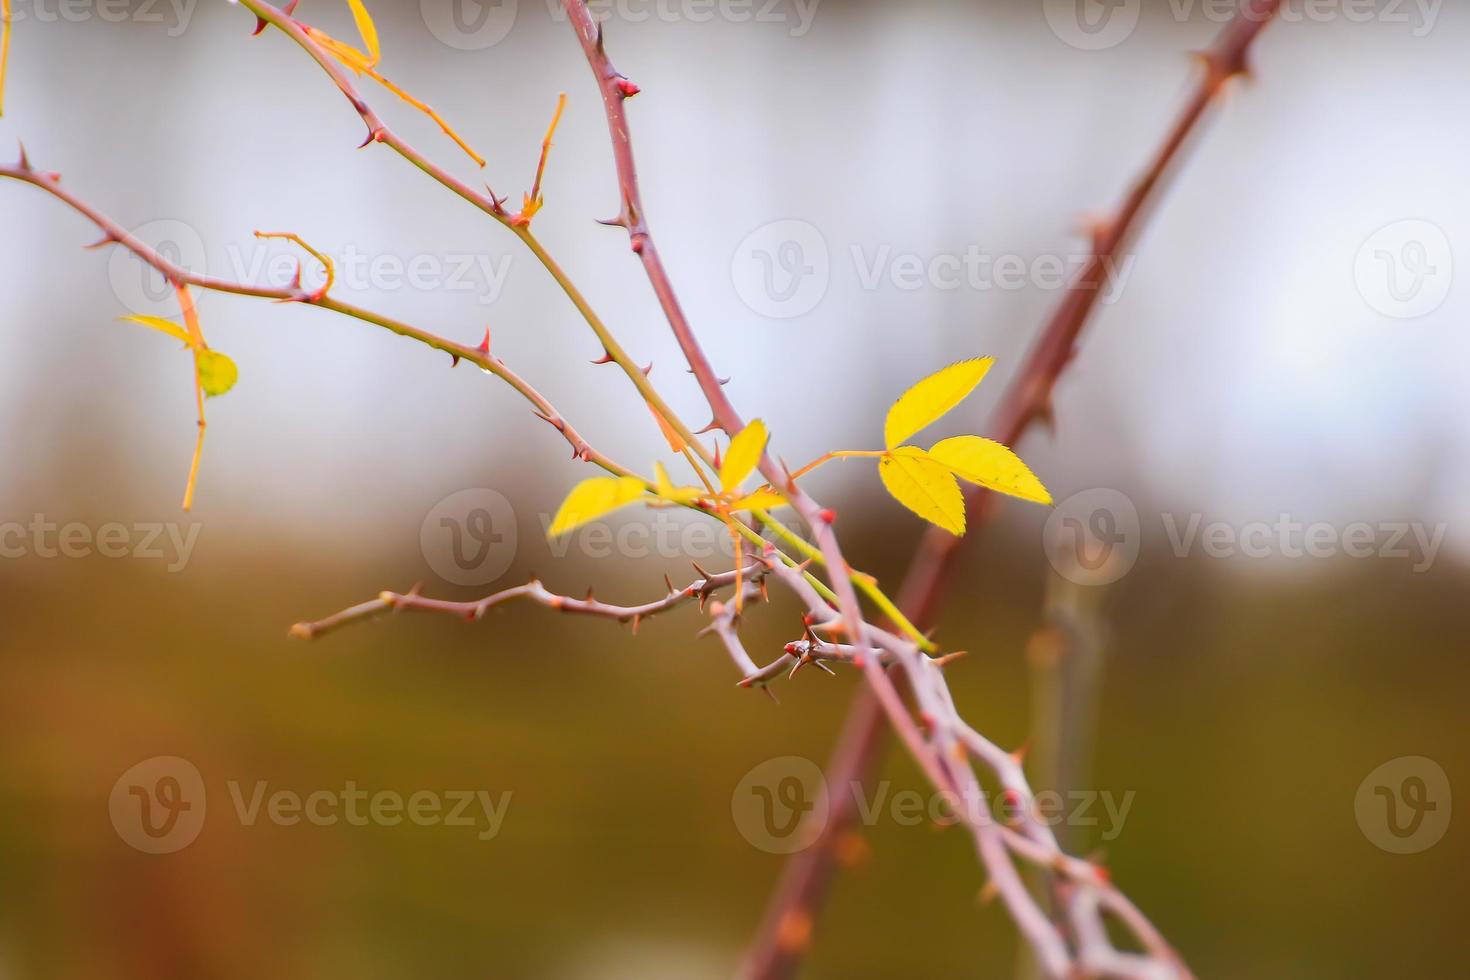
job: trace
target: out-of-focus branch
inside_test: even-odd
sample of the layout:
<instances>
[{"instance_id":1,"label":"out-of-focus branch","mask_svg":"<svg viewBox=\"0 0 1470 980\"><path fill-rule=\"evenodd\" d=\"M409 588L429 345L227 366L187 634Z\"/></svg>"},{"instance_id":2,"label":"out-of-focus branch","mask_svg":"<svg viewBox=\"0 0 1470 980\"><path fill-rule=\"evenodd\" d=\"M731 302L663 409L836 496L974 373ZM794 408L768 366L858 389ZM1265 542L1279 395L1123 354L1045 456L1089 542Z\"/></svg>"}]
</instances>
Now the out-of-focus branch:
<instances>
[{"instance_id":1,"label":"out-of-focus branch","mask_svg":"<svg viewBox=\"0 0 1470 980\"><path fill-rule=\"evenodd\" d=\"M632 623L635 631L642 620L653 617L695 600L702 605L718 590L732 586L741 574L733 571L704 575L678 590L666 581L668 592L659 599L636 605L613 605L596 600L591 593L581 599L552 593L536 580L495 593L478 600L461 602L429 598L412 591L408 593L383 592L378 598L360 604L318 621L298 623L291 630L292 635L304 639L315 639L342 628L388 612L413 611L441 614L472 622L480 620L490 609L518 600L527 600L567 614L604 618L620 623ZM744 569L743 575L756 582L768 571L765 563L755 563Z\"/></svg>"},{"instance_id":2,"label":"out-of-focus branch","mask_svg":"<svg viewBox=\"0 0 1470 980\"><path fill-rule=\"evenodd\" d=\"M175 286L191 286L210 291L287 302L295 302L339 313L383 328L450 355L456 362L464 360L505 381L531 404L537 415L555 428L570 445L576 457L621 476L633 475L625 468L593 448L561 414L548 399L489 350L489 336L476 348L461 344L393 318L333 298L320 291L307 291L297 282L285 288L230 281L189 271L168 259L63 186L59 174L35 170L23 150L19 162L13 166L0 166L0 178L9 178L37 187L81 214L97 227L103 236L87 247L96 248L114 244L125 248Z\"/></svg>"},{"instance_id":3,"label":"out-of-focus branch","mask_svg":"<svg viewBox=\"0 0 1470 980\"><path fill-rule=\"evenodd\" d=\"M1248 74L1248 55L1255 38L1280 9L1280 0L1242 0L1236 16L1202 57L1202 77L1179 116L1113 217L1093 228L1093 253L1044 327L1025 364L1002 401L992 428L994 439L1013 446L1037 421L1051 419L1053 388L1072 357L1078 339L1096 305L1105 270L1140 230L1145 212L1210 105L1221 95L1230 79ZM754 980L773 980L794 976L805 952L805 944L786 941L787 937L811 932L788 928L789 922L814 922L836 866L838 842L853 829L856 814L834 806L824 833L808 848L790 857L747 958L743 975ZM885 715L870 690L859 690L826 772L829 786L872 782L885 745ZM930 528L914 558L899 595L899 606L921 628L934 621L947 588L961 539ZM992 517L997 501L992 493L978 489L967 496L971 535Z\"/></svg>"}]
</instances>

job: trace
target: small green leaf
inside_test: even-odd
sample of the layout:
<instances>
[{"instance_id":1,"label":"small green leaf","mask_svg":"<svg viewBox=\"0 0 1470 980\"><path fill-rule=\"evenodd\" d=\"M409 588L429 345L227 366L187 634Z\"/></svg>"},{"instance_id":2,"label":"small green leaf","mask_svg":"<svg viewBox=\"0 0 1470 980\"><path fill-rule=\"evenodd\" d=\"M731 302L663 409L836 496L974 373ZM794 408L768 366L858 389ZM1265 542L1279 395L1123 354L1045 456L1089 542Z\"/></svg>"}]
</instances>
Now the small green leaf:
<instances>
[{"instance_id":1,"label":"small green leaf","mask_svg":"<svg viewBox=\"0 0 1470 980\"><path fill-rule=\"evenodd\" d=\"M226 355L207 349L196 351L196 367L199 383L207 396L212 397L223 395L234 386L238 378L238 369L234 362Z\"/></svg>"},{"instance_id":2,"label":"small green leaf","mask_svg":"<svg viewBox=\"0 0 1470 980\"><path fill-rule=\"evenodd\" d=\"M179 340L187 346L193 346L193 342L184 328L175 323L158 317L145 315L128 315L120 318L121 320L140 324L163 333Z\"/></svg>"}]
</instances>

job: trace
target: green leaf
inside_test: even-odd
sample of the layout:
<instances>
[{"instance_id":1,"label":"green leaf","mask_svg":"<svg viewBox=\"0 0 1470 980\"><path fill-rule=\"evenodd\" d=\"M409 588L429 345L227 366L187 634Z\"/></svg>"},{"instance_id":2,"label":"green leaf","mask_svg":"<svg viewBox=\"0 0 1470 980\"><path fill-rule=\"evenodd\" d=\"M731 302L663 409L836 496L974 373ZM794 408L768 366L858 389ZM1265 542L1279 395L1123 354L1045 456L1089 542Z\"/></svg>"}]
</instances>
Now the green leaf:
<instances>
[{"instance_id":1,"label":"green leaf","mask_svg":"<svg viewBox=\"0 0 1470 980\"><path fill-rule=\"evenodd\" d=\"M719 473L722 491L728 492L738 488L757 467L769 438L766 427L760 419L754 419L742 431L734 436L723 458Z\"/></svg>"},{"instance_id":2,"label":"green leaf","mask_svg":"<svg viewBox=\"0 0 1470 980\"><path fill-rule=\"evenodd\" d=\"M940 418L971 393L989 371L994 362L993 357L962 361L946 367L915 384L897 400L888 413L885 424L885 447L891 450L899 446L911 436Z\"/></svg>"},{"instance_id":3,"label":"green leaf","mask_svg":"<svg viewBox=\"0 0 1470 980\"><path fill-rule=\"evenodd\" d=\"M238 369L234 362L226 355L207 349L196 350L196 367L199 383L207 396L212 397L223 395L235 385L238 378Z\"/></svg>"},{"instance_id":4,"label":"green leaf","mask_svg":"<svg viewBox=\"0 0 1470 980\"><path fill-rule=\"evenodd\" d=\"M179 340L187 346L193 346L193 341L183 327L175 323L158 317L145 315L130 315L119 318L120 320L137 323L158 331Z\"/></svg>"},{"instance_id":5,"label":"green leaf","mask_svg":"<svg viewBox=\"0 0 1470 980\"><path fill-rule=\"evenodd\" d=\"M554 538L601 517L639 499L644 495L645 487L640 480L630 477L592 477L583 481L572 490L562 504L548 532L548 536Z\"/></svg>"},{"instance_id":6,"label":"green leaf","mask_svg":"<svg viewBox=\"0 0 1470 980\"><path fill-rule=\"evenodd\" d=\"M964 498L958 483L948 468L916 447L904 446L881 457L879 465L880 477L885 487L895 499L919 516L953 534L962 535L965 529L965 513Z\"/></svg>"},{"instance_id":7,"label":"green leaf","mask_svg":"<svg viewBox=\"0 0 1470 980\"><path fill-rule=\"evenodd\" d=\"M1013 451L1001 443L971 435L947 439L935 444L929 451L929 456L944 465L962 479L999 492L1044 505L1050 505L1053 499L1045 486Z\"/></svg>"}]
</instances>

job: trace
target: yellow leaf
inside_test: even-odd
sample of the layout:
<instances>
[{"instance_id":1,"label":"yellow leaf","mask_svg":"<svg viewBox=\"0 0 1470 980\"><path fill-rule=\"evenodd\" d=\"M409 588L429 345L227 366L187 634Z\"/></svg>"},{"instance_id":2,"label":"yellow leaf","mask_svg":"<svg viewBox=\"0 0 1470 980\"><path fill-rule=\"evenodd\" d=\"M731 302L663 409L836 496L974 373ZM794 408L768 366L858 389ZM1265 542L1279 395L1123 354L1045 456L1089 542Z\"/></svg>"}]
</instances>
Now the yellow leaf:
<instances>
[{"instance_id":1,"label":"yellow leaf","mask_svg":"<svg viewBox=\"0 0 1470 980\"><path fill-rule=\"evenodd\" d=\"M213 397L225 394L234 386L238 378L238 369L232 359L225 355L208 349L198 349L195 355L196 370L200 385L207 396Z\"/></svg>"},{"instance_id":2,"label":"yellow leaf","mask_svg":"<svg viewBox=\"0 0 1470 980\"><path fill-rule=\"evenodd\" d=\"M187 346L193 346L193 342L187 332L177 324L158 317L143 315L130 315L119 318L124 321L134 322L154 329L179 340Z\"/></svg>"},{"instance_id":3,"label":"yellow leaf","mask_svg":"<svg viewBox=\"0 0 1470 980\"><path fill-rule=\"evenodd\" d=\"M303 25L303 29L317 44L330 53L357 74L373 70L370 56L343 42L339 41L322 31Z\"/></svg>"},{"instance_id":4,"label":"yellow leaf","mask_svg":"<svg viewBox=\"0 0 1470 980\"><path fill-rule=\"evenodd\" d=\"M662 463L655 461L655 482L656 494L661 498L674 503L690 503L704 495L700 489L692 487L675 487Z\"/></svg>"},{"instance_id":5,"label":"yellow leaf","mask_svg":"<svg viewBox=\"0 0 1470 980\"><path fill-rule=\"evenodd\" d=\"M731 506L731 510L770 510L785 505L786 501L782 495L771 489L765 488L739 498Z\"/></svg>"},{"instance_id":6,"label":"yellow leaf","mask_svg":"<svg viewBox=\"0 0 1470 980\"><path fill-rule=\"evenodd\" d=\"M1043 484L1012 450L1001 443L971 435L946 439L934 445L929 451L930 456L947 467L962 479L1022 499L1046 505L1053 503L1051 496Z\"/></svg>"},{"instance_id":7,"label":"yellow leaf","mask_svg":"<svg viewBox=\"0 0 1470 980\"><path fill-rule=\"evenodd\" d=\"M722 490L727 492L738 488L757 467L769 438L766 427L760 419L755 419L733 437L722 461L719 474Z\"/></svg>"},{"instance_id":8,"label":"yellow leaf","mask_svg":"<svg viewBox=\"0 0 1470 980\"><path fill-rule=\"evenodd\" d=\"M885 455L879 462L880 476L887 490L903 505L924 519L958 536L964 533L965 525L964 499L958 483L948 468L915 447L902 447Z\"/></svg>"},{"instance_id":9,"label":"yellow leaf","mask_svg":"<svg viewBox=\"0 0 1470 980\"><path fill-rule=\"evenodd\" d=\"M650 403L648 406L669 446L674 453L682 453L687 446L687 444L680 435L658 409Z\"/></svg>"},{"instance_id":10,"label":"yellow leaf","mask_svg":"<svg viewBox=\"0 0 1470 980\"><path fill-rule=\"evenodd\" d=\"M915 433L929 425L951 410L979 384L994 363L993 357L958 362L942 369L917 383L901 396L888 412L885 427L885 448L894 449Z\"/></svg>"},{"instance_id":11,"label":"yellow leaf","mask_svg":"<svg viewBox=\"0 0 1470 980\"><path fill-rule=\"evenodd\" d=\"M0 116L3 116L3 102L5 78L9 52L10 40L10 26L12 18L10 0L0 0Z\"/></svg>"},{"instance_id":12,"label":"yellow leaf","mask_svg":"<svg viewBox=\"0 0 1470 980\"><path fill-rule=\"evenodd\" d=\"M379 39L373 20L360 0L347 0L357 27L368 53L368 67L375 65L380 59Z\"/></svg>"},{"instance_id":13,"label":"yellow leaf","mask_svg":"<svg viewBox=\"0 0 1470 980\"><path fill-rule=\"evenodd\" d=\"M643 496L645 489L641 481L631 477L593 477L583 481L575 487L563 502L548 532L549 537L557 537L633 502Z\"/></svg>"}]
</instances>

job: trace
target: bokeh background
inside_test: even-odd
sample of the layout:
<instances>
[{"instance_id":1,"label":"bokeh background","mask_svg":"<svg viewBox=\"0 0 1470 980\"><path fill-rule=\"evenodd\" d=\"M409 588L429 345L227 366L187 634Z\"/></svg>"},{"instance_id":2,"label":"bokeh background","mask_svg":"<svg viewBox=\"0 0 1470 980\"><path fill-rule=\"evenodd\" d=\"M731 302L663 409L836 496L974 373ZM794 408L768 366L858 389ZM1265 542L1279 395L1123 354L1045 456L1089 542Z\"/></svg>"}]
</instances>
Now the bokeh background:
<instances>
[{"instance_id":1,"label":"bokeh background","mask_svg":"<svg viewBox=\"0 0 1470 980\"><path fill-rule=\"evenodd\" d=\"M0 522L198 526L187 560L45 557L35 546L0 561L0 978L497 976L586 978L730 976L782 863L741 836L730 798L747 771L775 756L825 758L855 681L807 672L780 688L781 706L743 690L692 610L647 623L641 633L514 607L476 625L396 617L309 645L287 639L287 627L395 587L468 598L539 573L554 588L638 601L689 570L683 547L610 555L580 538L561 556L543 541L544 520L582 471L506 386L392 335L318 311L213 295L200 300L207 336L240 364L238 389L214 402L197 509L177 510L195 427L187 357L116 316L169 310L151 277L120 252L80 252L94 229L34 188L0 184ZM1057 396L1058 429L1020 447L1061 501L1096 487L1120 491L1138 514L1126 575L1090 593L1107 633L1088 787L1136 798L1105 860L1204 977L1456 976L1466 963L1463 824L1417 854L1391 854L1355 795L1380 764L1426 756L1457 783L1469 763L1463 718L1466 685L1470 293L1454 274L1469 234L1466 10L1377 4L1363 23L1332 5L1269 27L1256 52L1257 80L1232 92L1152 217L1115 301L1103 306ZM1082 253L1078 219L1117 200L1189 89L1190 59L1220 28L1208 3L1082 5L1104 28L1078 34L1071 2L775 3L759 18L741 6L622 2L607 25L614 62L644 89L630 105L649 212L686 306L738 406L767 420L786 459L876 445L884 406L909 383L958 356L996 355L994 376L942 429L978 431L1060 290L1048 280L903 286L891 262L981 253L1044 268ZM34 164L181 259L220 276L270 278L287 249L257 245L252 230L293 230L360 271L340 295L468 342L490 325L497 353L538 384L599 448L636 462L660 453L651 420L557 289L510 236L380 147L357 151L362 124L304 53L230 4L73 6L18 0L2 141L25 140ZM700 400L621 233L592 224L617 203L602 113L569 25L541 0L482 7L376 2L386 74L434 104L490 159L484 177L519 199L558 91L570 94L537 231L678 408L700 425ZM1011 976L1017 945L1002 909L977 903L981 877L962 835L881 820L816 932L809 977ZM1033 737L1026 650L1047 593L1046 511L1015 506L970 547L940 637L973 653L951 676L966 715L1005 745ZM241 824L227 785L512 793L498 837L451 827ZM108 819L113 783L136 762L182 756L203 774L210 810L198 840L168 856L133 850ZM921 526L853 462L812 479L836 508L853 561L896 584ZM1172 545L1167 528L1279 521L1372 529L1368 556L1299 556L1271 538L1262 556ZM494 582L446 582L441 501L473 487L503 496ZM750 292L780 251L771 227L801 227L799 265L820 278L794 307ZM379 91L370 97L397 127L468 179L476 170L427 122ZM794 609L780 602L749 618L747 646L768 658L795 633ZM1386 536L1410 524L1443 541L1435 554L1393 555ZM346 5L304 0L302 17L350 38ZM922 785L897 757L885 771L895 789Z\"/></svg>"}]
</instances>

